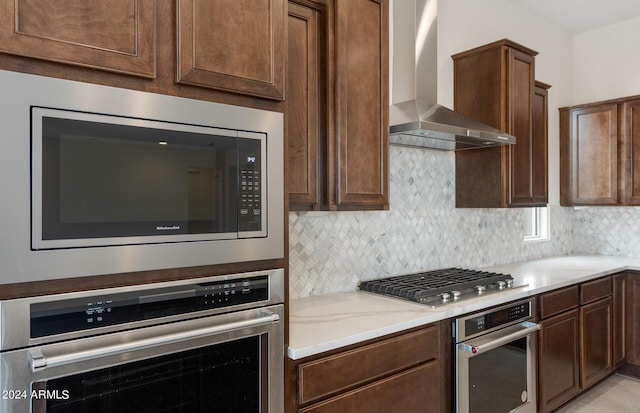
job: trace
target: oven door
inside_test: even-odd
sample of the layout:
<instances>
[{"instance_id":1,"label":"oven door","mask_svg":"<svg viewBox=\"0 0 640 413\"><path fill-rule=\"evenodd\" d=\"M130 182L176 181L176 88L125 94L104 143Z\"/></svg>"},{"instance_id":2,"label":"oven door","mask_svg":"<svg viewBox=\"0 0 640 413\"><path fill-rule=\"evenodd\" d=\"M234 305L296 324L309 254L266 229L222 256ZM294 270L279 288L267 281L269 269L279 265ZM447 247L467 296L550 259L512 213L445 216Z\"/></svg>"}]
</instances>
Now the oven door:
<instances>
[{"instance_id":1,"label":"oven door","mask_svg":"<svg viewBox=\"0 0 640 413\"><path fill-rule=\"evenodd\" d=\"M103 412L116 413L141 412L251 412L262 413L283 411L283 305L262 308L174 323L6 352L0 354L0 380L1 388L0 411L7 413Z\"/></svg>"},{"instance_id":2,"label":"oven door","mask_svg":"<svg viewBox=\"0 0 640 413\"><path fill-rule=\"evenodd\" d=\"M536 331L540 329L539 325L526 321L519 324L509 327L457 344L456 359L457 366L456 401L458 413L506 413L511 412L536 413L536 365L535 353Z\"/></svg>"}]
</instances>

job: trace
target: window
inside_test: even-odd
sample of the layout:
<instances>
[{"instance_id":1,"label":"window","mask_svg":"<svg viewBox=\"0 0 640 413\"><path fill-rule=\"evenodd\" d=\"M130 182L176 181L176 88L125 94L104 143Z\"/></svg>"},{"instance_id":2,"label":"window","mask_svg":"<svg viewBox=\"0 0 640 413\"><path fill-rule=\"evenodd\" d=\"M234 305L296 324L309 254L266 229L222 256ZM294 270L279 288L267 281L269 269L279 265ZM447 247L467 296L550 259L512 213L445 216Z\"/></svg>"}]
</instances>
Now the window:
<instances>
[{"instance_id":1,"label":"window","mask_svg":"<svg viewBox=\"0 0 640 413\"><path fill-rule=\"evenodd\" d=\"M525 217L524 240L527 241L543 241L549 239L549 210L548 206L545 207L525 208Z\"/></svg>"}]
</instances>

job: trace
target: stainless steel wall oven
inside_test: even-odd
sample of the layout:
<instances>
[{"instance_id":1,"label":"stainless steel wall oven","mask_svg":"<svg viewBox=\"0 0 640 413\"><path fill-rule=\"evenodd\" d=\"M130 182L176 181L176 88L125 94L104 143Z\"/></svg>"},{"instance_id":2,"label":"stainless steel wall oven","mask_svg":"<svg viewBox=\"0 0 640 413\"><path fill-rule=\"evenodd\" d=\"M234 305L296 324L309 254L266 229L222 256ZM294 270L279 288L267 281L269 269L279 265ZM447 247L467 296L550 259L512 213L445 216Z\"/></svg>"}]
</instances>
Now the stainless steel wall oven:
<instances>
[{"instance_id":1,"label":"stainless steel wall oven","mask_svg":"<svg viewBox=\"0 0 640 413\"><path fill-rule=\"evenodd\" d=\"M141 412L230 412L262 413L283 411L283 296L283 269L190 280L0 301L0 411L7 413L101 412L118 413Z\"/></svg>"},{"instance_id":2,"label":"stainless steel wall oven","mask_svg":"<svg viewBox=\"0 0 640 413\"><path fill-rule=\"evenodd\" d=\"M534 323L534 300L526 300L468 315L455 319L451 325L454 336L454 348L452 353L455 359L453 367L454 410L459 413L536 413L536 336L540 326Z\"/></svg>"}]
</instances>

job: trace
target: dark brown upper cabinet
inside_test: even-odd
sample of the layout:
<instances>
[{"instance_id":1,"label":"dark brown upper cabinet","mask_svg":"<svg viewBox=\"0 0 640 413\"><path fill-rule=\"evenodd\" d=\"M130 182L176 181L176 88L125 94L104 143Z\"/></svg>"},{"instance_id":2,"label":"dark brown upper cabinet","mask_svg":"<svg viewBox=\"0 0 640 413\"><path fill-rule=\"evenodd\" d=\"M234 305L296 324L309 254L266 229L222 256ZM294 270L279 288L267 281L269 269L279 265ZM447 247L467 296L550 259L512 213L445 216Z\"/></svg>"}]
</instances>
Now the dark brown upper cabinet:
<instances>
[{"instance_id":1,"label":"dark brown upper cabinet","mask_svg":"<svg viewBox=\"0 0 640 413\"><path fill-rule=\"evenodd\" d=\"M640 96L631 97L560 108L560 176L561 206L579 205L640 205Z\"/></svg>"},{"instance_id":2,"label":"dark brown upper cabinet","mask_svg":"<svg viewBox=\"0 0 640 413\"><path fill-rule=\"evenodd\" d=\"M0 6L0 52L39 59L83 66L148 78L153 78L156 74L155 36L156 32L156 7L154 1L109 0L93 2L77 0L43 1L33 0L4 0Z\"/></svg>"},{"instance_id":3,"label":"dark brown upper cabinet","mask_svg":"<svg viewBox=\"0 0 640 413\"><path fill-rule=\"evenodd\" d=\"M335 106L333 116L335 123L335 140L330 149L336 154L332 157L335 164L337 195L336 203L339 208L351 209L388 208L388 139L389 127L388 114L389 100L388 95L389 73L389 4L387 0L352 0L348 1L336 1L335 54Z\"/></svg>"},{"instance_id":4,"label":"dark brown upper cabinet","mask_svg":"<svg viewBox=\"0 0 640 413\"><path fill-rule=\"evenodd\" d=\"M456 207L521 207L544 206L548 203L547 118L548 114L547 99L549 85L535 81L535 57L538 52L506 39L498 41L454 55L454 106L456 111L515 136L518 140L515 145L456 152Z\"/></svg>"},{"instance_id":5,"label":"dark brown upper cabinet","mask_svg":"<svg viewBox=\"0 0 640 413\"><path fill-rule=\"evenodd\" d=\"M177 0L177 21L178 49L177 80L181 83L278 100L283 100L285 95L284 83L286 1L282 0Z\"/></svg>"},{"instance_id":6,"label":"dark brown upper cabinet","mask_svg":"<svg viewBox=\"0 0 640 413\"><path fill-rule=\"evenodd\" d=\"M367 210L388 208L388 105L389 6L387 0L313 1L290 1L288 27L287 94L285 116L287 120L289 202L291 210Z\"/></svg>"}]
</instances>

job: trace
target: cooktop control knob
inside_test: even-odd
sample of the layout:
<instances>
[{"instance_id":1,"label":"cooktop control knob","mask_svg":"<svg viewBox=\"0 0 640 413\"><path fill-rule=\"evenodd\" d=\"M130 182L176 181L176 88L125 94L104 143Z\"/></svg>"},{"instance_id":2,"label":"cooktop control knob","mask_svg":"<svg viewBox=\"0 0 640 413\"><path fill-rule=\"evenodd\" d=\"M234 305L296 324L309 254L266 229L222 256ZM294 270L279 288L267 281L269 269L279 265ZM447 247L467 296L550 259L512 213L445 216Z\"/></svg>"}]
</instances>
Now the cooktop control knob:
<instances>
[{"instance_id":1,"label":"cooktop control knob","mask_svg":"<svg viewBox=\"0 0 640 413\"><path fill-rule=\"evenodd\" d=\"M440 296L442 300L443 301L447 301L451 298L451 294L450 294L446 292L445 293L441 293Z\"/></svg>"},{"instance_id":2,"label":"cooktop control knob","mask_svg":"<svg viewBox=\"0 0 640 413\"><path fill-rule=\"evenodd\" d=\"M496 283L498 290L502 290L506 288L507 283L504 281L497 281Z\"/></svg>"},{"instance_id":3,"label":"cooktop control knob","mask_svg":"<svg viewBox=\"0 0 640 413\"><path fill-rule=\"evenodd\" d=\"M513 284L513 279L507 279L505 280L507 288L512 288Z\"/></svg>"},{"instance_id":4,"label":"cooktop control knob","mask_svg":"<svg viewBox=\"0 0 640 413\"><path fill-rule=\"evenodd\" d=\"M486 290L486 286L480 285L474 287L475 292L479 295L483 294Z\"/></svg>"},{"instance_id":5,"label":"cooktop control knob","mask_svg":"<svg viewBox=\"0 0 640 413\"><path fill-rule=\"evenodd\" d=\"M456 300L460 298L462 294L460 291L455 290L450 292L454 300Z\"/></svg>"}]
</instances>

